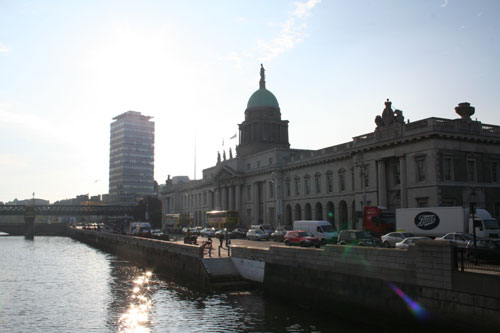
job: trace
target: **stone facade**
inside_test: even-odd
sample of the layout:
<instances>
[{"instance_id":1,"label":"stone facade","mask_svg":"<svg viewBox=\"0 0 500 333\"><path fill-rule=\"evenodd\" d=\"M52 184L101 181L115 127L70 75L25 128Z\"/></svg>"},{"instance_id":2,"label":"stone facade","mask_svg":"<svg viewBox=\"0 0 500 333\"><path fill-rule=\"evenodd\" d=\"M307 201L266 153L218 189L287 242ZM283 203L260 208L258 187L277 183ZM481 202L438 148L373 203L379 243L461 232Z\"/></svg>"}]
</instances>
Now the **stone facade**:
<instances>
[{"instance_id":1,"label":"stone facade","mask_svg":"<svg viewBox=\"0 0 500 333\"><path fill-rule=\"evenodd\" d=\"M288 147L288 122L282 120L277 102L270 106L261 105L256 108L254 101L256 92L252 97L252 103L245 112L245 122L240 125L240 144L237 156L220 161L214 166L203 170L203 179L174 184L169 180L159 188L165 213L179 213L191 216L193 225L203 225L205 212L212 210L238 210L244 227L254 224L289 225L299 219L329 220L337 227L359 227L362 208L367 205L383 206L392 210L396 208L435 206L467 206L469 202L477 202L477 207L486 209L498 218L500 214L500 127L471 120L468 112L462 112L460 119L428 118L413 122L405 121L401 110L393 111L390 100L385 102L386 106L382 114L375 119L376 127L374 132L354 137L352 141L316 150L296 150ZM253 123L259 126L258 135L250 137L241 131L249 132L249 113ZM283 133L263 145L262 134ZM461 103L458 108L467 110L474 109L467 103ZM267 109L269 124L264 123Z\"/></svg>"}]
</instances>

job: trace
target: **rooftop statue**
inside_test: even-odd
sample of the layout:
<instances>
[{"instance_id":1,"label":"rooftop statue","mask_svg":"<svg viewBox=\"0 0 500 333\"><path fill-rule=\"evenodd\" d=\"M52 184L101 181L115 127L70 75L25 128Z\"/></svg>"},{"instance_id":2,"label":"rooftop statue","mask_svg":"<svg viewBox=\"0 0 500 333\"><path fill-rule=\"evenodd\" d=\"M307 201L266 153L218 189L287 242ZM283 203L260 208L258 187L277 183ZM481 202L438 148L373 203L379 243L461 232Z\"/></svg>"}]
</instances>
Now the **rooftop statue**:
<instances>
[{"instance_id":1,"label":"rooftop statue","mask_svg":"<svg viewBox=\"0 0 500 333\"><path fill-rule=\"evenodd\" d=\"M394 121L394 113L391 107L392 103L387 98L387 101L385 103L385 108L383 111L382 115L382 119L384 123L384 125L389 125L393 123Z\"/></svg>"},{"instance_id":2,"label":"rooftop statue","mask_svg":"<svg viewBox=\"0 0 500 333\"><path fill-rule=\"evenodd\" d=\"M383 111L382 116L378 115L375 119L375 122L377 126L377 128L390 125L395 123L403 125L404 123L404 118L403 113L402 111L397 109L394 112L392 109L392 103L388 98L385 103L385 108Z\"/></svg>"},{"instance_id":3,"label":"rooftop statue","mask_svg":"<svg viewBox=\"0 0 500 333\"><path fill-rule=\"evenodd\" d=\"M261 64L260 75L260 80L259 85L261 89L265 89L266 88L265 85L265 70L263 66L263 64Z\"/></svg>"},{"instance_id":4,"label":"rooftop statue","mask_svg":"<svg viewBox=\"0 0 500 333\"><path fill-rule=\"evenodd\" d=\"M221 163L221 159L220 152L218 152L217 160L217 164Z\"/></svg>"},{"instance_id":5,"label":"rooftop statue","mask_svg":"<svg viewBox=\"0 0 500 333\"><path fill-rule=\"evenodd\" d=\"M233 157L231 148L229 148L229 158L232 159Z\"/></svg>"}]
</instances>

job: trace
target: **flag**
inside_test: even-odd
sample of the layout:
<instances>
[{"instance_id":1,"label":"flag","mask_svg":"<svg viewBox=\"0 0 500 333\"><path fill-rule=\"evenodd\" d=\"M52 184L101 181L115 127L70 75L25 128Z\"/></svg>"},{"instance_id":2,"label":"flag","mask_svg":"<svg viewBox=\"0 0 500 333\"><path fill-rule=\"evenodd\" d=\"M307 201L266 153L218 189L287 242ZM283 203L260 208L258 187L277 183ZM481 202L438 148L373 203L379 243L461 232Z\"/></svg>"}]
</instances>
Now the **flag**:
<instances>
[{"instance_id":1,"label":"flag","mask_svg":"<svg viewBox=\"0 0 500 333\"><path fill-rule=\"evenodd\" d=\"M231 137L229 138L231 139L235 139L236 138L236 134L235 134Z\"/></svg>"}]
</instances>

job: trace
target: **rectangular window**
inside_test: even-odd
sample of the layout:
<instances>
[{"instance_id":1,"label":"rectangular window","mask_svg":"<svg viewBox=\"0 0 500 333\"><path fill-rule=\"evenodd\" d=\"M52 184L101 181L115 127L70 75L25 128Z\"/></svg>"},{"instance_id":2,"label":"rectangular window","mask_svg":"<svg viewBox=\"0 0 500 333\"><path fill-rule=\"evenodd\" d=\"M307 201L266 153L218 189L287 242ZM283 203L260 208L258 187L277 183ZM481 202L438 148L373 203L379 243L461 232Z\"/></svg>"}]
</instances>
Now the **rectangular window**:
<instances>
[{"instance_id":1,"label":"rectangular window","mask_svg":"<svg viewBox=\"0 0 500 333\"><path fill-rule=\"evenodd\" d=\"M276 224L275 223L275 208L273 207L269 207L268 211L268 215L269 219L267 224L272 225Z\"/></svg>"},{"instance_id":2,"label":"rectangular window","mask_svg":"<svg viewBox=\"0 0 500 333\"><path fill-rule=\"evenodd\" d=\"M476 160L474 159L467 159L467 180L470 181L476 181Z\"/></svg>"},{"instance_id":3,"label":"rectangular window","mask_svg":"<svg viewBox=\"0 0 500 333\"><path fill-rule=\"evenodd\" d=\"M333 176L331 175L327 175L327 188L329 193L332 193L333 191Z\"/></svg>"},{"instance_id":4,"label":"rectangular window","mask_svg":"<svg viewBox=\"0 0 500 333\"><path fill-rule=\"evenodd\" d=\"M252 198L251 194L251 190L252 186L251 185L247 185L247 199L249 202Z\"/></svg>"},{"instance_id":5,"label":"rectangular window","mask_svg":"<svg viewBox=\"0 0 500 333\"><path fill-rule=\"evenodd\" d=\"M341 174L339 174L339 183L340 191L345 191L345 174L343 173Z\"/></svg>"},{"instance_id":6,"label":"rectangular window","mask_svg":"<svg viewBox=\"0 0 500 333\"><path fill-rule=\"evenodd\" d=\"M321 193L321 184L320 177L318 176L316 177L315 178L315 187L316 193Z\"/></svg>"},{"instance_id":7,"label":"rectangular window","mask_svg":"<svg viewBox=\"0 0 500 333\"><path fill-rule=\"evenodd\" d=\"M295 179L295 193L297 196L300 195L300 186L299 179Z\"/></svg>"},{"instance_id":8,"label":"rectangular window","mask_svg":"<svg viewBox=\"0 0 500 333\"><path fill-rule=\"evenodd\" d=\"M427 197L423 197L421 198L416 198L417 203L417 207L428 207L428 199Z\"/></svg>"},{"instance_id":9,"label":"rectangular window","mask_svg":"<svg viewBox=\"0 0 500 333\"><path fill-rule=\"evenodd\" d=\"M444 158L443 161L443 180L445 181L449 181L453 180L453 160L450 158Z\"/></svg>"},{"instance_id":10,"label":"rectangular window","mask_svg":"<svg viewBox=\"0 0 500 333\"><path fill-rule=\"evenodd\" d=\"M304 180L305 190L305 194L308 195L310 194L310 180L309 178L305 178Z\"/></svg>"},{"instance_id":11,"label":"rectangular window","mask_svg":"<svg viewBox=\"0 0 500 333\"><path fill-rule=\"evenodd\" d=\"M369 165L365 165L364 168L363 172L364 174L364 186L365 188L369 186Z\"/></svg>"},{"instance_id":12,"label":"rectangular window","mask_svg":"<svg viewBox=\"0 0 500 333\"><path fill-rule=\"evenodd\" d=\"M268 183L269 185L269 198L273 198L274 196L274 182L272 181Z\"/></svg>"},{"instance_id":13,"label":"rectangular window","mask_svg":"<svg viewBox=\"0 0 500 333\"><path fill-rule=\"evenodd\" d=\"M456 200L452 199L444 199L443 202L443 206L447 207L451 207L456 206Z\"/></svg>"},{"instance_id":14,"label":"rectangular window","mask_svg":"<svg viewBox=\"0 0 500 333\"><path fill-rule=\"evenodd\" d=\"M291 187L290 180L287 180L286 183L286 192L288 197L292 196L291 195Z\"/></svg>"},{"instance_id":15,"label":"rectangular window","mask_svg":"<svg viewBox=\"0 0 500 333\"><path fill-rule=\"evenodd\" d=\"M400 184L400 164L397 162L395 162L394 165L394 182L396 185Z\"/></svg>"},{"instance_id":16,"label":"rectangular window","mask_svg":"<svg viewBox=\"0 0 500 333\"><path fill-rule=\"evenodd\" d=\"M492 162L491 165L491 181L494 182L499 182L499 163L497 162Z\"/></svg>"},{"instance_id":17,"label":"rectangular window","mask_svg":"<svg viewBox=\"0 0 500 333\"><path fill-rule=\"evenodd\" d=\"M421 158L416 160L417 168L417 181L425 181L426 176L425 171L425 159L423 158Z\"/></svg>"}]
</instances>

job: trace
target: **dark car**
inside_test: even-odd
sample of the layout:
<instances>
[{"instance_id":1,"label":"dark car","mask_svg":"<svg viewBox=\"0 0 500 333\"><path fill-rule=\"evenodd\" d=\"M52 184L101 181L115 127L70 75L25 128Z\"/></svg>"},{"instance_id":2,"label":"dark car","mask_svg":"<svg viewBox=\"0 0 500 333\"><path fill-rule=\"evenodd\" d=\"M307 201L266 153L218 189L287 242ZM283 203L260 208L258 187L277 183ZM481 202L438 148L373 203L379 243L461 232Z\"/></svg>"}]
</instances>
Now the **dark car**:
<instances>
[{"instance_id":1,"label":"dark car","mask_svg":"<svg viewBox=\"0 0 500 333\"><path fill-rule=\"evenodd\" d=\"M278 226L276 230L270 234L272 240L275 241L283 242L284 241L284 237L286 233L286 232L291 230L291 227L287 226Z\"/></svg>"},{"instance_id":2,"label":"dark car","mask_svg":"<svg viewBox=\"0 0 500 333\"><path fill-rule=\"evenodd\" d=\"M287 232L284 237L284 241L285 245L296 245L300 246L305 247L315 246L316 248L320 247L321 242L320 238L317 237L306 231L302 230L293 230Z\"/></svg>"},{"instance_id":3,"label":"dark car","mask_svg":"<svg viewBox=\"0 0 500 333\"><path fill-rule=\"evenodd\" d=\"M230 232L230 238L235 239L245 239L248 231L248 229L238 228L237 228Z\"/></svg>"},{"instance_id":4,"label":"dark car","mask_svg":"<svg viewBox=\"0 0 500 333\"><path fill-rule=\"evenodd\" d=\"M467 258L472 262L476 264L482 263L495 264L500 264L500 239L496 238L485 238L481 239L476 239L476 248L474 245L474 241L469 241L466 246L466 250Z\"/></svg>"},{"instance_id":5,"label":"dark car","mask_svg":"<svg viewBox=\"0 0 500 333\"><path fill-rule=\"evenodd\" d=\"M337 244L342 245L366 246L380 246L380 239L373 237L373 235L366 231L362 230L341 230L338 236Z\"/></svg>"}]
</instances>

